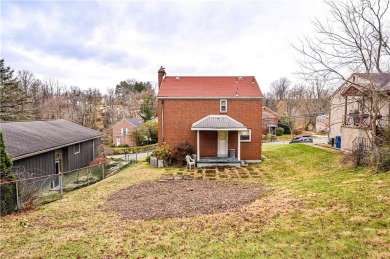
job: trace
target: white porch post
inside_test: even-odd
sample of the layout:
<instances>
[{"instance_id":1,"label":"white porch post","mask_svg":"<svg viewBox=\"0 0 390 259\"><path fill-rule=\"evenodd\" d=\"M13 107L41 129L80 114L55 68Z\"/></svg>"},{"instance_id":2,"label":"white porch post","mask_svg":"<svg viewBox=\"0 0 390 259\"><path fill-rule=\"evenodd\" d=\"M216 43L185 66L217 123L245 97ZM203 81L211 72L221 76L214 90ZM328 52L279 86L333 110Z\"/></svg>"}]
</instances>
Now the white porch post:
<instances>
[{"instance_id":1,"label":"white porch post","mask_svg":"<svg viewBox=\"0 0 390 259\"><path fill-rule=\"evenodd\" d=\"M199 134L199 130L197 130L197 158L196 158L198 162L200 158L200 143Z\"/></svg>"},{"instance_id":2,"label":"white porch post","mask_svg":"<svg viewBox=\"0 0 390 259\"><path fill-rule=\"evenodd\" d=\"M237 131L238 135L238 141L237 156L237 157L240 162L240 151L241 147L240 140L240 131Z\"/></svg>"}]
</instances>

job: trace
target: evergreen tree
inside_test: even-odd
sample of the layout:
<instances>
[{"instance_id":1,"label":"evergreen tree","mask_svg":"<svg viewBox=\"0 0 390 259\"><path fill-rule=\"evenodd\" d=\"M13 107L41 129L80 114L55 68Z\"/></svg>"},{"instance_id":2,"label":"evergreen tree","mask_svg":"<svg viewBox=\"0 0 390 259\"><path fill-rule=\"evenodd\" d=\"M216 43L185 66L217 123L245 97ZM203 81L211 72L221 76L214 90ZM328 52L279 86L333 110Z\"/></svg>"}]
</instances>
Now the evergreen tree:
<instances>
[{"instance_id":1,"label":"evergreen tree","mask_svg":"<svg viewBox=\"0 0 390 259\"><path fill-rule=\"evenodd\" d=\"M15 184L7 183L16 179L12 171L13 162L11 158L7 154L4 140L3 135L0 129L0 184L1 182L0 189L0 209L1 215L9 214L15 211L17 206L16 195L16 188Z\"/></svg>"},{"instance_id":2,"label":"evergreen tree","mask_svg":"<svg viewBox=\"0 0 390 259\"><path fill-rule=\"evenodd\" d=\"M149 120L152 120L155 116L157 111L156 98L153 92L150 92L144 97L143 102L141 105L139 115L143 120L145 122Z\"/></svg>"},{"instance_id":3,"label":"evergreen tree","mask_svg":"<svg viewBox=\"0 0 390 259\"><path fill-rule=\"evenodd\" d=\"M16 120L24 120L32 118L32 113L30 105L31 101L30 101L26 91L21 87L17 79L13 75L14 71L9 67L5 67L4 59L0 59L0 120L5 120L9 121Z\"/></svg>"}]
</instances>

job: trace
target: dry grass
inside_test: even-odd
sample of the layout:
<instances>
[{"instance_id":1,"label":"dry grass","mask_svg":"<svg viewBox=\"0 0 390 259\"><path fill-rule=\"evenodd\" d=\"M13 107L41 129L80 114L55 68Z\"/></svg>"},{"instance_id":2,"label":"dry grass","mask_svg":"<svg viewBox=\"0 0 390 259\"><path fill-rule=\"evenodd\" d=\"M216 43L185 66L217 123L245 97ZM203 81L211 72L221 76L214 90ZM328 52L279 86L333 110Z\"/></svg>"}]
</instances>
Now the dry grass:
<instances>
[{"instance_id":1,"label":"dry grass","mask_svg":"<svg viewBox=\"0 0 390 259\"><path fill-rule=\"evenodd\" d=\"M171 218L146 221L138 220L124 220L121 214L103 209L106 200L113 193L134 184L177 174L179 170L150 169L146 164L137 165L94 185L67 194L60 200L40 207L33 211L1 218L0 237L0 258L42 257L47 258L69 258L152 257L196 258L200 257L233 258L271 257L328 258L342 257L355 258L367 257L378 258L388 258L390 254L390 174L375 174L363 169L353 169L339 163L340 155L307 145L277 145L264 147L265 156L269 159L260 165L252 166L253 170L240 173L236 170L216 170L207 173L218 181L238 181L252 183L264 183L267 187L267 192L252 203L245 206L239 211L196 216L188 218ZM194 176L201 175L202 179L207 180L205 169L200 172L193 170ZM257 172L257 177L253 177L252 172ZM239 178L245 174L249 178ZM192 172L179 171L185 174Z\"/></svg>"}]
</instances>

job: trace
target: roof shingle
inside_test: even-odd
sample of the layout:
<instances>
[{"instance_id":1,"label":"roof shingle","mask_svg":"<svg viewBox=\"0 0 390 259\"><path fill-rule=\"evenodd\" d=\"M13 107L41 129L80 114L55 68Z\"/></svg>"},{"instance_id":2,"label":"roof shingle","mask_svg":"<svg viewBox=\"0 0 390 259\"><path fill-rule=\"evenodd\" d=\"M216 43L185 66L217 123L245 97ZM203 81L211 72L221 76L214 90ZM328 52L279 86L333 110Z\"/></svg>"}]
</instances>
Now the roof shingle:
<instances>
[{"instance_id":1,"label":"roof shingle","mask_svg":"<svg viewBox=\"0 0 390 259\"><path fill-rule=\"evenodd\" d=\"M254 76L245 76L241 77L233 76L179 76L181 77L174 76L166 76L162 81L157 98L172 97L219 97L250 98L258 98L263 96Z\"/></svg>"},{"instance_id":2,"label":"roof shingle","mask_svg":"<svg viewBox=\"0 0 390 259\"><path fill-rule=\"evenodd\" d=\"M194 123L193 123L191 128L192 130L213 129L218 130L225 129L230 129L243 130L247 128L241 123L237 121L226 115L209 115Z\"/></svg>"},{"instance_id":3,"label":"roof shingle","mask_svg":"<svg viewBox=\"0 0 390 259\"><path fill-rule=\"evenodd\" d=\"M40 153L64 146L85 141L91 139L98 138L104 135L100 132L62 119L57 120L35 121L0 122L0 127L3 133L5 143L7 152L12 159L28 156L30 154Z\"/></svg>"}]
</instances>

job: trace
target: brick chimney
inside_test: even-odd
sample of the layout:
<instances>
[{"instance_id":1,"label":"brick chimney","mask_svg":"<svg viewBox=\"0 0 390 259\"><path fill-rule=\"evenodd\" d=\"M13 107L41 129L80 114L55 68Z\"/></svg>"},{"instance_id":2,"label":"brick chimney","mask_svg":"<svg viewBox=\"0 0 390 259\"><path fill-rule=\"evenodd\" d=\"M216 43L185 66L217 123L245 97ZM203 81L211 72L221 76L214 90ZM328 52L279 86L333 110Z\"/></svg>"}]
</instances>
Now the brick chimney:
<instances>
[{"instance_id":1,"label":"brick chimney","mask_svg":"<svg viewBox=\"0 0 390 259\"><path fill-rule=\"evenodd\" d=\"M162 81L166 74L165 69L162 65L158 71L158 88L160 88L160 86L162 82Z\"/></svg>"}]
</instances>

